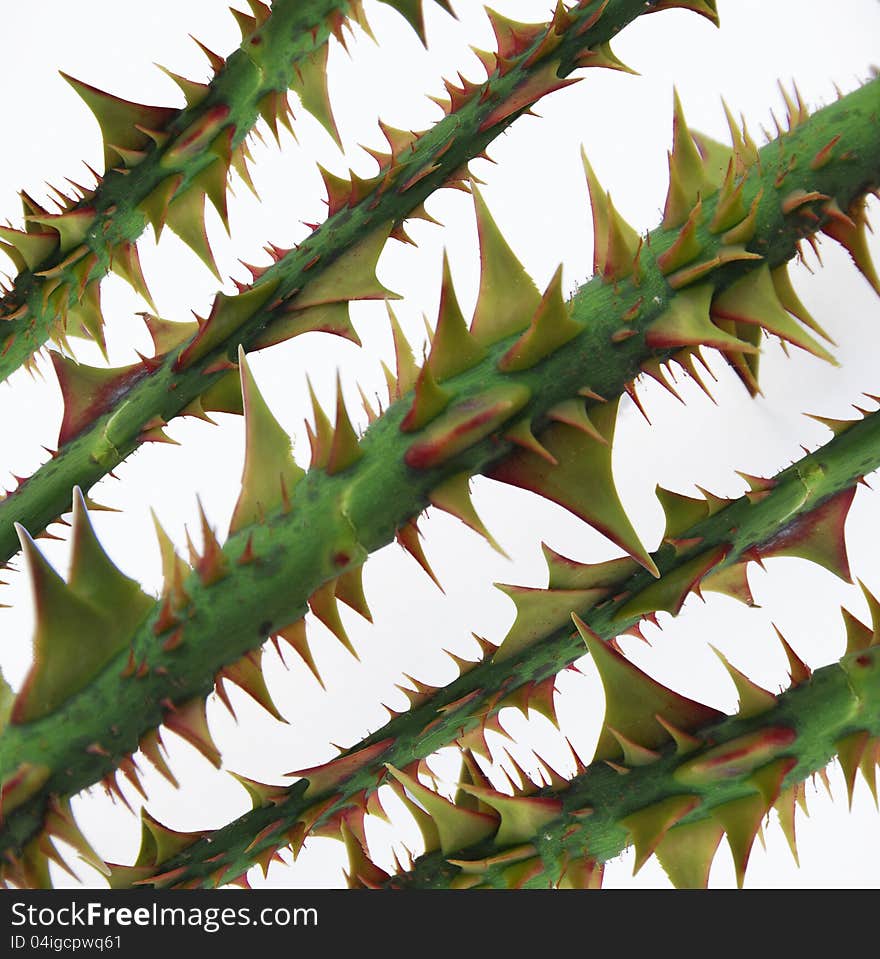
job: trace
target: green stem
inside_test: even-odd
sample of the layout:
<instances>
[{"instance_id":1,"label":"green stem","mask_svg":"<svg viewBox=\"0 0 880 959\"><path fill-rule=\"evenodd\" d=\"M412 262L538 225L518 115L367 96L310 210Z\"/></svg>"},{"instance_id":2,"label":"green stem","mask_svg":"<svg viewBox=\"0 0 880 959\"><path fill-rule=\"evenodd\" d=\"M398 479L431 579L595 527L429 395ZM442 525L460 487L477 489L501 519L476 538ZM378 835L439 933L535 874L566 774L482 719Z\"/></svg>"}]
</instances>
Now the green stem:
<instances>
[{"instance_id":1,"label":"green stem","mask_svg":"<svg viewBox=\"0 0 880 959\"><path fill-rule=\"evenodd\" d=\"M158 865L154 872L169 876L169 883L229 881L243 873L269 850L284 844L284 836L316 806L327 805L311 825L313 833L377 789L386 762L401 770L481 728L519 690L554 676L587 652L566 614L567 625L537 636L527 649L512 657L489 656L456 679L344 752L340 760L385 743L368 761L330 788L307 790L307 780L298 780L269 807L256 808L180 854ZM649 587L673 580L698 557L726 547L726 554L711 570L717 573L755 558L784 531L800 523L809 527L817 509L838 493L854 488L861 478L880 468L880 412L871 414L774 477L772 489L758 502L746 494L684 531L683 538L699 541L684 551L666 543L652 555L661 574L657 581L644 570L605 581L606 597L596 604L574 609L603 641L611 640L638 625L645 613L625 613L626 607ZM605 782L621 787L621 777L604 766L599 773ZM253 839L275 824L269 835L255 844Z\"/></svg>"},{"instance_id":2,"label":"green stem","mask_svg":"<svg viewBox=\"0 0 880 959\"><path fill-rule=\"evenodd\" d=\"M642 253L640 275L614 284L596 276L577 293L570 316L579 330L565 345L524 371L498 368L517 336L507 337L489 349L486 358L442 383L450 395L449 409L419 432L402 432L400 426L412 402L411 394L395 404L362 436L357 463L333 475L314 467L292 491L293 509L231 535L222 550L228 572L218 583L192 572L183 585L189 600L179 642L166 650L162 603L156 603L124 649L83 689L43 718L6 728L0 738L0 782L9 782L24 763L49 770L47 778L4 817L0 848L18 848L39 828L48 795L68 796L103 777L138 746L139 737L162 722L170 703L180 704L210 693L217 671L301 617L313 592L364 561L425 507L432 492L450 476L495 468L512 446L503 436L510 417L526 417L539 434L549 411L587 386L604 396L618 396L637 373L641 361L654 354L645 343L645 333L669 304L689 291L672 291L655 260L674 243L679 231L659 229L650 236ZM813 172L805 163L793 167L785 190L817 190L846 207L880 176L877 138L872 136L871 113L880 81L875 82L824 109L791 133L765 147L744 181L745 205L757 197L755 247L763 251L763 263L775 267L793 255L799 236L822 225L824 218L783 211L775 183L794 155L811 156L841 130L847 157ZM748 273L755 260L743 260L712 269L701 278L719 290ZM503 415L472 435L460 431L460 417L492 406L500 396ZM716 200L703 201L705 220L699 231L701 254L711 259L723 249L723 240L708 230ZM410 465L414 451L440 436L441 460ZM625 326L636 333L621 342L613 335L624 327L621 319L641 303L645 309ZM809 482L809 491L827 489L827 471ZM862 435L875 423L850 430L845 436ZM798 503L787 501L786 516ZM131 675L130 660L140 667Z\"/></svg>"},{"instance_id":3,"label":"green stem","mask_svg":"<svg viewBox=\"0 0 880 959\"><path fill-rule=\"evenodd\" d=\"M181 134L222 113L222 120L210 140L223 133L230 135L229 150L234 154L260 118L260 106L265 97L273 92L286 93L304 60L328 42L334 15L349 15L350 0L276 0L266 20L243 37L242 44L216 73L203 97L172 115L161 132L169 136L160 147L151 141L142 160L128 169L108 169L94 191L65 211L72 215L93 211L93 218L76 247L80 255L70 262L72 250L57 248L45 260L21 271L12 288L0 301L0 317L15 317L0 325L0 383L53 337L64 331L61 319L80 299L84 284L97 283L110 271L112 261L141 235L149 222L141 204L172 178L182 177L174 197L178 199L193 187L199 175L219 157L204 143L197 149L177 150ZM81 275L85 264L89 264L85 277Z\"/></svg>"},{"instance_id":4,"label":"green stem","mask_svg":"<svg viewBox=\"0 0 880 959\"><path fill-rule=\"evenodd\" d=\"M435 190L461 179L467 162L478 155L529 106L509 107L550 64L559 63L558 75L563 78L577 68L577 56L606 42L647 9L642 0L611 0L596 24L579 34L601 5L596 2L581 3L569 13L572 21L557 47L530 60L542 44L540 38L529 44L481 85L475 85L466 99L382 170L363 199L339 210L262 275L252 290L259 290L263 284L278 283L266 305L253 309L199 359L181 370L177 359L188 350L192 340L149 363L132 383L113 391L112 398L94 408L88 425L59 449L56 455L0 502L0 567L19 550L13 524L19 521L35 535L69 508L70 491L76 484L85 492L120 464L144 442L144 427L158 418L167 422L179 415L221 380L223 362L236 362L239 343L250 349L261 333L288 320L291 300L330 273L341 256L378 231L387 231L414 213ZM502 117L483 128L484 122L495 113Z\"/></svg>"},{"instance_id":5,"label":"green stem","mask_svg":"<svg viewBox=\"0 0 880 959\"><path fill-rule=\"evenodd\" d=\"M768 730L793 730L794 742L777 751L773 761L790 760L792 765L777 789L785 790L821 770L839 753L841 741L864 732L875 738L880 732L880 648L874 647L846 655L841 661L817 670L809 681L778 694L775 707L747 719L736 715L695 733L705 744L683 757L670 747L657 761L631 769L623 776L604 762L593 763L561 789L540 789L535 796L556 798L563 804L559 815L530 837L522 836L520 842L533 844L532 856L524 855L532 867L523 885L527 888L546 888L558 884L568 864L586 859L594 863L605 863L620 854L632 842L631 831L621 823L629 817L674 797L692 796L698 800L694 809L680 819L672 830L707 820L720 812L719 826L725 821L724 810L734 810L736 802L743 801L739 815L744 822L750 799L760 808L754 774L769 764L744 765L727 776L696 781L676 770L699 762L704 756ZM438 851L419 857L411 871L390 877L386 885L393 888L448 888L462 882L463 870L447 860L474 861L501 855L505 850L490 839L447 857ZM482 886L506 888L517 881L509 860L476 871Z\"/></svg>"}]
</instances>

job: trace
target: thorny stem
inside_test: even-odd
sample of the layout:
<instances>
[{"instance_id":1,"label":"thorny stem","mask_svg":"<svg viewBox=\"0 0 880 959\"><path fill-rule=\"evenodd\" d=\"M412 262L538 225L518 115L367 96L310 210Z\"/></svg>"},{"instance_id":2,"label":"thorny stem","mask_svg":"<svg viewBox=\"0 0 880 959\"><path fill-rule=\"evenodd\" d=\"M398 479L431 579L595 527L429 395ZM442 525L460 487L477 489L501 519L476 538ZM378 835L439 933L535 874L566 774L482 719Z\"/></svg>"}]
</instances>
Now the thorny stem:
<instances>
[{"instance_id":1,"label":"thorny stem","mask_svg":"<svg viewBox=\"0 0 880 959\"><path fill-rule=\"evenodd\" d=\"M13 774L22 762L48 767L52 773L39 790L6 817L0 839L3 849L18 848L39 828L48 795L69 796L105 775L138 746L139 736L163 722L169 699L178 704L210 693L217 670L260 645L268 635L302 617L312 591L364 561L369 553L392 540L396 530L425 507L430 491L451 474L486 470L511 448L495 432L433 468L414 470L404 460L412 439L398 429L412 398L394 405L368 429L361 442L362 459L353 467L333 476L314 468L296 488L293 511L231 536L223 549L230 573L219 585L204 584L195 572L183 584L191 601L180 646L163 649L159 602L133 636L130 650L116 656L88 687L43 719L6 729L0 739L0 782ZM531 398L525 412L539 425L544 413L587 383L604 397L618 396L651 351L644 346L644 330L675 295L653 260L674 241L677 230L660 230L650 237L651 258L643 253L639 287L631 282L610 285L597 276L577 293L572 315L583 331L563 347L529 370L499 373L497 362L513 338L498 343L483 362L443 383L456 400L478 399L490 383L513 384ZM878 179L877 146L871 113L880 79L819 112L789 134L763 148L743 191L746 205L763 190L754 244L764 254L764 263L774 267L794 255L797 240L807 228L802 217L783 214L773 182L792 152L810 156L843 128L849 142L848 160L813 171L800 164L786 181L786 190L807 189L838 197L843 208ZM835 459L810 487L806 502L818 503L835 482L851 483L873 459L870 444L858 447L857 461ZM629 325L640 334L608 347L620 317L641 298L653 305ZM834 442L846 449L854 436L872 436L878 425L870 418ZM546 662L533 662L525 679L560 668L555 652ZM712 276L721 288L742 272L729 263ZM778 527L797 501L793 500L762 529L765 534ZM765 509L744 515L733 544ZM703 232L700 237L707 253L718 246L718 238ZM498 693L501 677L495 674L486 688ZM237 563L249 548L257 562ZM129 658L139 665L137 678L129 676ZM426 748L440 739L428 734L421 741ZM809 220L809 230L822 225L821 217ZM714 199L703 204L709 222ZM766 502L782 503L781 492Z\"/></svg>"},{"instance_id":2,"label":"thorny stem","mask_svg":"<svg viewBox=\"0 0 880 959\"><path fill-rule=\"evenodd\" d=\"M365 792L376 790L385 762L401 769L455 741L483 724L518 688L553 676L587 652L576 630L567 626L539 639L519 656L497 660L490 656L447 685L346 751L342 758L381 743L388 743L368 763L330 790L305 795L308 783L303 779L291 785L284 800L248 813L161 865L157 872L173 874L173 883L219 881L231 880L246 871L269 846L276 846L308 810L330 801L313 825L314 832ZM849 489L880 466L880 412L871 414L773 478L776 484L763 499L754 503L746 494L683 533L682 538L699 540L699 544L683 551L667 543L652 555L664 581L695 557L724 544L730 548L715 570L719 571L742 561L839 492ZM641 615L620 616L619 610L655 580L646 572L640 571L607 588L613 598L581 612L586 623L603 641L611 640L639 623ZM622 833L608 825L610 838L591 849L593 855L617 855ZM601 770L586 781L591 789L597 780L620 793L621 777L606 767L608 779ZM812 769L799 766L804 775L828 761L818 749L811 754ZM254 837L274 824L278 824L264 840L253 845ZM612 814L618 818L630 807L619 802ZM733 731L744 729L739 720L729 720L726 727ZM811 695L821 699L822 684ZM598 809L603 808L592 793L588 793ZM658 783L667 767L660 767Z\"/></svg>"},{"instance_id":3,"label":"thorny stem","mask_svg":"<svg viewBox=\"0 0 880 959\"><path fill-rule=\"evenodd\" d=\"M483 129L483 121L515 98L549 62L560 61L558 75L563 78L577 69L577 55L606 42L647 9L643 0L610 0L598 22L582 33L578 32L602 4L583 2L569 12L573 22L554 51L529 62L541 43L537 39L502 70L498 69L460 105L414 142L412 150L384 169L374 181L379 184L358 203L343 207L263 274L254 288L277 280L280 284L268 304L258 309L201 358L181 371L177 358L187 350L188 343L169 352L114 397L112 407L104 410L30 477L0 501L0 566L19 550L13 524L19 521L34 535L69 509L70 491L77 484L85 493L141 446L145 426L153 420L171 421L224 377L223 361L236 361L239 343L249 349L260 333L285 317L290 300L331 269L338 258L374 232L410 217L435 190L461 178L468 161L476 157L528 107L520 107Z\"/></svg>"}]
</instances>

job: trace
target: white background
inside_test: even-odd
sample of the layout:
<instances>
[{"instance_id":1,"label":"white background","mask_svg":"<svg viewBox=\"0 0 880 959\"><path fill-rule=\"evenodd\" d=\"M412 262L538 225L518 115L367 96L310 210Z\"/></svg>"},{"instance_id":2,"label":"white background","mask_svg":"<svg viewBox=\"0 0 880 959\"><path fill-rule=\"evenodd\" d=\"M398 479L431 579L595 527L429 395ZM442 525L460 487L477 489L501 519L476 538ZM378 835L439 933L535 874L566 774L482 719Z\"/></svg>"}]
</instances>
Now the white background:
<instances>
[{"instance_id":1,"label":"white background","mask_svg":"<svg viewBox=\"0 0 880 959\"><path fill-rule=\"evenodd\" d=\"M807 104L818 106L867 78L880 29L880 8L870 0L851 0L833 10L817 0L720 0L721 29L681 11L643 17L620 35L614 50L642 76L588 70L582 83L550 97L490 148L497 165L472 163L494 216L541 289L562 259L567 292L589 277L592 254L590 219L579 155L581 143L620 211L642 232L658 223L665 195L673 82L692 126L720 139L727 137L720 96L745 116L756 138L782 111L776 80L796 78ZM272 651L265 656L268 684L290 725L280 725L233 689L238 725L212 700L208 715L229 770L279 783L285 772L324 761L385 721L380 701L401 709L406 702L394 686L404 672L440 685L455 675L441 648L474 655L471 630L499 642L513 618L513 607L492 582L545 586L540 541L583 561L616 555L608 542L562 510L512 489L478 479L474 499L487 524L512 559L506 561L445 514L423 522L427 553L446 590L444 597L396 545L370 559L364 575L376 625L342 611L361 660L357 662L317 624L310 626L314 653L328 686L326 694L291 653L287 672ZM615 452L615 471L623 499L648 547L657 547L663 524L654 484L694 493L694 483L729 496L745 488L733 469L769 475L828 438L826 429L800 415L804 411L844 417L863 391L880 392L876 363L880 329L876 298L842 251L825 241L822 270L811 253L793 272L800 295L838 343L839 369L769 341L761 365L765 396L753 401L715 358L717 407L690 382L680 384L686 407L650 384L639 389L653 425L649 426L625 399ZM3 9L4 56L0 62L5 142L0 165L0 212L20 227L19 188L44 198L46 180L60 187L65 176L89 182L82 160L100 169L102 153L97 126L57 69L136 101L180 105L180 93L152 62L197 79L208 79L205 61L187 34L226 54L238 44L236 23L214 0L153 0L152 5L47 0ZM394 12L366 0L378 47L358 33L348 56L333 43L329 78L346 157L310 116L297 109L297 144L285 133L280 147L254 145L259 203L236 180L230 240L211 211L208 230L224 277L248 278L236 259L265 263L264 241L290 247L326 210L315 160L337 173L372 174L375 162L356 145L383 146L375 118L406 129L422 129L440 116L425 94L442 94L440 76L482 76L468 45L489 46L492 32L477 3L454 2L460 21L429 8L427 53ZM705 604L691 597L677 621L661 615L662 631L646 628L652 645L625 640L626 651L656 678L721 709L736 710L735 690L706 644L713 643L758 682L775 691L786 683L785 660L769 625L776 623L802 657L816 668L837 658L844 648L840 603L866 616L860 591L799 560L775 560L750 575L759 610L708 593ZM222 535L235 502L242 461L242 422L218 415L218 427L185 419L169 429L181 446L147 446L92 493L122 511L93 517L102 542L121 568L156 593L161 580L149 506L183 549L185 524L195 527L197 494ZM747 886L878 886L880 821L863 782L849 814L839 769L830 771L835 800L809 786L810 818L798 820L802 869L796 870L775 821L766 829L766 853L756 842ZM368 394L385 390L379 362L393 357L382 304L359 304L354 313L365 348L314 333L254 357L251 366L278 419L293 437L297 460L306 463L307 372L328 409L338 368L355 414L358 382ZM427 204L443 228L416 221L410 231L419 248L390 243L379 264L381 281L403 296L397 311L419 354L424 336L423 316L436 317L442 248L448 247L462 308L472 309L478 276L472 204L464 193L445 190ZM0 392L0 483L34 471L56 439L61 407L51 365L43 359L36 381L20 370ZM165 735L181 791L148 777L151 813L168 825L185 830L217 828L249 808L242 789L171 734ZM139 245L146 275L161 315L177 321L206 314L217 283L189 251L166 231L157 249L150 234ZM107 860L133 862L140 834L134 817L97 790L74 801L81 826ZM13 572L0 592L0 667L15 687L29 663L31 603L25 578ZM562 728L588 760L601 718L602 692L588 659L582 677L569 672L559 682ZM146 306L112 277L103 285L111 363L130 363L150 342L135 313ZM311 840L293 867L271 866L268 885L303 887L342 885L342 844ZM880 592L880 565L875 550L880 498L860 488L847 528L853 571ZM654 861L633 880L631 852L607 867L607 887L669 885ZM544 755L568 772L559 738L538 716L532 723ZM497 0L498 10L526 21L548 14L546 2ZM733 885L731 857L723 845L712 870L711 886ZM388 865L388 826L369 822L376 859ZM400 811L395 834L417 852L418 836ZM66 570L67 543L43 541L51 562ZM83 344L76 355L88 364L101 362L94 346ZM505 712L506 727L519 739L527 724ZM97 873L77 862L83 884L102 885ZM434 768L453 777L458 764L443 756Z\"/></svg>"}]
</instances>

